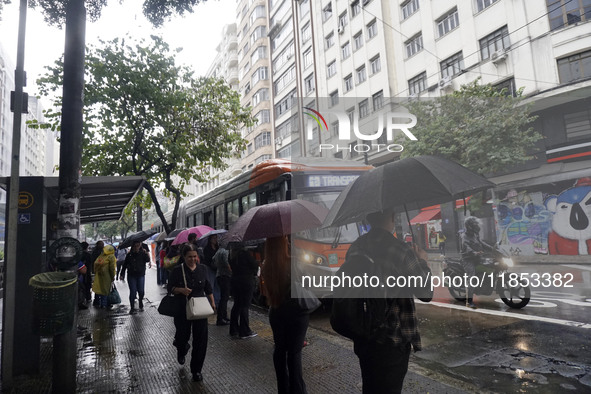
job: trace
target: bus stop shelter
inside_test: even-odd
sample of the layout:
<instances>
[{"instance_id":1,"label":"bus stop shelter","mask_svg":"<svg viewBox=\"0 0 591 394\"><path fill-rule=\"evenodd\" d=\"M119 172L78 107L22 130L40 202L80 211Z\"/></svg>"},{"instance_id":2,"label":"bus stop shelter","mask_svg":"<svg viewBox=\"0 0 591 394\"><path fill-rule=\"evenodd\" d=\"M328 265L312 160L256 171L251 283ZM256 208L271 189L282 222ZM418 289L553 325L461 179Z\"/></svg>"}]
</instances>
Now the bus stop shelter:
<instances>
[{"instance_id":1,"label":"bus stop shelter","mask_svg":"<svg viewBox=\"0 0 591 394\"><path fill-rule=\"evenodd\" d=\"M28 285L29 278L46 270L46 250L57 238L57 211L59 194L58 177L20 177L17 223L6 223L6 228L17 225L17 259L15 271L15 308L8 311L4 303L2 322L2 331L5 336L6 315L10 314L15 317L7 320L14 322L14 338L3 338L3 344L7 340L11 340L15 349L12 360L6 360L2 353L2 363L12 362L13 377L24 374L35 374L39 373L40 349L40 337L32 332L32 315L33 291ZM80 224L112 220L118 220L126 207L143 186L146 178L139 176L101 176L97 177L81 177ZM0 187L9 194L10 177L0 178Z\"/></svg>"}]
</instances>

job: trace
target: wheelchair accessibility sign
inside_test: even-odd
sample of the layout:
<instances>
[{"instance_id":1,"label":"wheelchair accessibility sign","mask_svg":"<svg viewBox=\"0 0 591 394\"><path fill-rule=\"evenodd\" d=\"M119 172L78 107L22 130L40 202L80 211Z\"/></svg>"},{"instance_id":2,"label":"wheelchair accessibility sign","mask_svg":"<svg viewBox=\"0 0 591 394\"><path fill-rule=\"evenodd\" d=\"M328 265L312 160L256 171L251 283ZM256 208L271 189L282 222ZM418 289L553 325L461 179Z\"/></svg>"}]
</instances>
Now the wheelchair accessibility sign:
<instances>
[{"instance_id":1,"label":"wheelchair accessibility sign","mask_svg":"<svg viewBox=\"0 0 591 394\"><path fill-rule=\"evenodd\" d=\"M18 224L30 224L31 222L31 214L29 213L19 213L18 216Z\"/></svg>"}]
</instances>

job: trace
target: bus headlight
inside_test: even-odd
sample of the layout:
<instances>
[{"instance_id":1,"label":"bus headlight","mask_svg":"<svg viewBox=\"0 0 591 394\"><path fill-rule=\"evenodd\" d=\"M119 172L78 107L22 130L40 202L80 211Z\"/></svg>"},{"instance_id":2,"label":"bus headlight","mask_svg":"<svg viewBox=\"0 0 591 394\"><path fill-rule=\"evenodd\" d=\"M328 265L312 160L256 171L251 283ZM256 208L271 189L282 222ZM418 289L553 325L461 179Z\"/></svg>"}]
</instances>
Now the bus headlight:
<instances>
[{"instance_id":1,"label":"bus headlight","mask_svg":"<svg viewBox=\"0 0 591 394\"><path fill-rule=\"evenodd\" d=\"M504 258L502 259L504 264L508 267L513 267L514 265L513 260L510 258Z\"/></svg>"},{"instance_id":2,"label":"bus headlight","mask_svg":"<svg viewBox=\"0 0 591 394\"><path fill-rule=\"evenodd\" d=\"M303 252L302 257L302 258L305 263L319 265L328 265L325 257L320 255L309 252Z\"/></svg>"}]
</instances>

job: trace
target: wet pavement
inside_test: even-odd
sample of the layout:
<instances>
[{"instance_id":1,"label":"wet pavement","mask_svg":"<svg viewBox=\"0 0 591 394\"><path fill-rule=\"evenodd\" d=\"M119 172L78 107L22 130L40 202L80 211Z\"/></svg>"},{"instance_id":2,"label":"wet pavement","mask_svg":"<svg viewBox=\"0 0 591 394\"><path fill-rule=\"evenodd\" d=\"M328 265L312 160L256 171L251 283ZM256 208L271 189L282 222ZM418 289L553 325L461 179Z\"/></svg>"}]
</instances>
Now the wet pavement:
<instances>
[{"instance_id":1,"label":"wet pavement","mask_svg":"<svg viewBox=\"0 0 591 394\"><path fill-rule=\"evenodd\" d=\"M276 393L276 384L272 360L273 344L271 331L265 312L257 308L251 311L251 327L259 336L248 340L230 339L228 327L216 327L214 318L209 319L209 343L203 372L204 382L192 383L189 367L189 355L185 366L180 366L176 361L176 350L172 345L174 330L172 318L159 315L156 308L165 291L155 283L155 270L149 270L147 277L145 311L129 314L128 288L125 282L116 282L124 303L109 311L93 308L79 312L78 331L77 392L85 393ZM310 344L303 351L304 377L310 393L361 393L361 378L357 359L352 350L352 342L324 330L310 327L307 338ZM410 369L405 381L404 392L413 393L457 393L474 392L478 388L462 379L416 364L417 357L412 355ZM41 375L16 377L13 393L45 393L51 391L51 339L43 339Z\"/></svg>"}]
</instances>

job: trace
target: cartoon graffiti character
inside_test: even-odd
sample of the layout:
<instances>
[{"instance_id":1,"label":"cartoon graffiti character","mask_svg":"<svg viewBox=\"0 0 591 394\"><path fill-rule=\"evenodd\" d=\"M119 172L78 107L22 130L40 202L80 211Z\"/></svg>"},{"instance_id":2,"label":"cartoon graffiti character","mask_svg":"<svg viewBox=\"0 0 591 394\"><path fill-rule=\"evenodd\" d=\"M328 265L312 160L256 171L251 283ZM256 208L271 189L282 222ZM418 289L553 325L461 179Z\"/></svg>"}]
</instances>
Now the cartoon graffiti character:
<instances>
[{"instance_id":1,"label":"cartoon graffiti character","mask_svg":"<svg viewBox=\"0 0 591 394\"><path fill-rule=\"evenodd\" d=\"M553 212L552 229L548 236L549 252L553 255L587 255L591 254L591 178L587 177L578 180L573 187L564 191L557 196L552 196L547 199L545 203L548 210Z\"/></svg>"}]
</instances>

